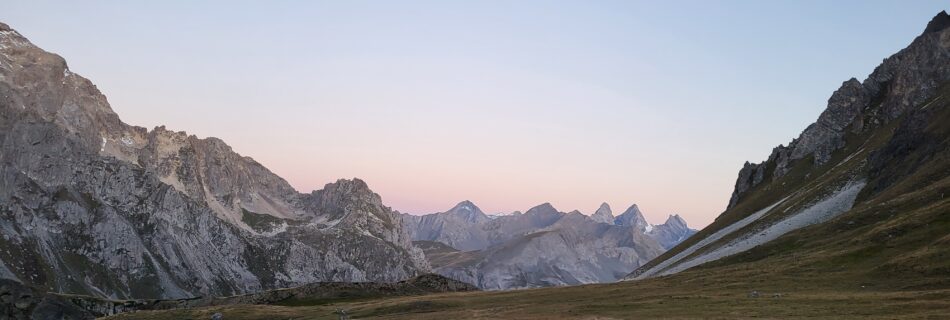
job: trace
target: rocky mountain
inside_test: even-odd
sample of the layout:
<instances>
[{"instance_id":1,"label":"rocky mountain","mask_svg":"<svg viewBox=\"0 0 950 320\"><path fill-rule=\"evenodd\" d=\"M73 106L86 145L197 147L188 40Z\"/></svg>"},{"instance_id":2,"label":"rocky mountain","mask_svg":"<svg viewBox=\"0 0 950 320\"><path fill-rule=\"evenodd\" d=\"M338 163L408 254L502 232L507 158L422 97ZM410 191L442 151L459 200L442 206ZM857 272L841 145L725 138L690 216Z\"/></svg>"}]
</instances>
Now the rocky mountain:
<instances>
[{"instance_id":1,"label":"rocky mountain","mask_svg":"<svg viewBox=\"0 0 950 320\"><path fill-rule=\"evenodd\" d=\"M670 215L664 224L656 225L649 225L645 228L646 234L655 239L662 246L664 250L668 250L697 232L695 230L689 228L684 220L678 215Z\"/></svg>"},{"instance_id":2,"label":"rocky mountain","mask_svg":"<svg viewBox=\"0 0 950 320\"><path fill-rule=\"evenodd\" d=\"M633 204L625 211L620 215L615 218L614 224L622 226L626 226L638 228L645 228L649 225L636 204Z\"/></svg>"},{"instance_id":3,"label":"rocky mountain","mask_svg":"<svg viewBox=\"0 0 950 320\"><path fill-rule=\"evenodd\" d=\"M448 211L422 216L403 214L402 218L406 225L413 240L424 240L441 242L459 250L478 250L486 247L490 244L487 231L477 227L493 220L483 213L479 208L469 201L463 201Z\"/></svg>"},{"instance_id":4,"label":"rocky mountain","mask_svg":"<svg viewBox=\"0 0 950 320\"><path fill-rule=\"evenodd\" d=\"M406 227L416 245L423 249L435 272L451 278L475 284L481 288L491 290L565 285L615 281L695 232L687 227L682 219L671 217L666 224L656 226L648 224L635 204L615 219L608 204L602 204L595 214L587 216L577 211L562 213L546 202L525 212L487 218L478 207L469 201L463 201L448 211L421 216L402 215Z\"/></svg>"},{"instance_id":5,"label":"rocky mountain","mask_svg":"<svg viewBox=\"0 0 950 320\"><path fill-rule=\"evenodd\" d=\"M612 213L610 206L606 203L602 203L600 207L589 217L596 222L603 223L607 223L609 224L614 222L615 218Z\"/></svg>"},{"instance_id":6,"label":"rocky mountain","mask_svg":"<svg viewBox=\"0 0 950 320\"><path fill-rule=\"evenodd\" d=\"M359 180L340 180L312 193L298 193L288 183L251 158L239 155L218 138L202 138L158 127L152 130L124 124L92 82L70 71L64 59L37 47L8 26L0 24L0 236L0 277L47 290L112 298L181 298L202 295L228 295L324 281L370 281L391 282L409 278L429 270L421 250L413 246L398 214L382 204L380 197Z\"/></svg>"},{"instance_id":7,"label":"rocky mountain","mask_svg":"<svg viewBox=\"0 0 950 320\"><path fill-rule=\"evenodd\" d=\"M947 282L947 214L950 204L945 196L950 186L950 70L950 16L941 11L906 48L887 58L863 81L851 78L830 96L826 110L791 143L774 148L766 161L755 164L746 163L740 171L727 209L711 225L630 275L627 279L640 279L671 274L698 267L728 266L737 263L777 266L773 274L816 274L816 270L851 277L849 281L875 283L898 278L902 287Z\"/></svg>"}]
</instances>

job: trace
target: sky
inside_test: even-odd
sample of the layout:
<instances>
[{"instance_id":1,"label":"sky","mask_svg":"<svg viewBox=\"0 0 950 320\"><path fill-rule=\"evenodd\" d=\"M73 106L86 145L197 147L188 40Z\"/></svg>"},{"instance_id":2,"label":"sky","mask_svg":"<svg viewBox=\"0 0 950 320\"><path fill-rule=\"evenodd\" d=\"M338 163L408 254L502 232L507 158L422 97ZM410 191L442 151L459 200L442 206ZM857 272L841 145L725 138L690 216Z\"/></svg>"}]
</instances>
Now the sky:
<instances>
[{"instance_id":1,"label":"sky","mask_svg":"<svg viewBox=\"0 0 950 320\"><path fill-rule=\"evenodd\" d=\"M77 1L7 0L0 6L0 19L42 48L65 57L71 70L92 80L126 123L151 128L159 125L203 137L220 137L243 155L256 159L304 193L340 178L361 178L394 209L415 215L443 211L466 199L489 213L523 211L547 201L564 212L576 209L589 214L606 201L617 215L636 202L650 223L662 223L669 214L680 214L693 227L704 227L724 210L743 162L765 160L774 146L786 144L819 116L832 92L851 76L863 80L883 59L906 46L947 3L940 1L253 1Z\"/></svg>"}]
</instances>

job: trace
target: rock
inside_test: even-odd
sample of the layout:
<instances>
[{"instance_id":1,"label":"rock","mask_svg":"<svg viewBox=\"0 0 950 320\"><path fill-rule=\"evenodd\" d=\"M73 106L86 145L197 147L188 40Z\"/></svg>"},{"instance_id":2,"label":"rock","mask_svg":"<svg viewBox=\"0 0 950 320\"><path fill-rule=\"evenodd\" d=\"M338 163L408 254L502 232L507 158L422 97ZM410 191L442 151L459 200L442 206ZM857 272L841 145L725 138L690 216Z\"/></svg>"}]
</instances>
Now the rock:
<instances>
[{"instance_id":1,"label":"rock","mask_svg":"<svg viewBox=\"0 0 950 320\"><path fill-rule=\"evenodd\" d=\"M748 294L749 299L750 298L759 298L760 294L758 291L754 290Z\"/></svg>"},{"instance_id":2,"label":"rock","mask_svg":"<svg viewBox=\"0 0 950 320\"><path fill-rule=\"evenodd\" d=\"M613 224L615 219L616 219L613 215L610 206L606 203L602 203L599 208L595 212L595 213L591 215L591 219L597 222L611 224Z\"/></svg>"},{"instance_id":3,"label":"rock","mask_svg":"<svg viewBox=\"0 0 950 320\"><path fill-rule=\"evenodd\" d=\"M211 320L221 320L223 319L223 315L220 313L215 313L211 316Z\"/></svg>"},{"instance_id":4,"label":"rock","mask_svg":"<svg viewBox=\"0 0 950 320\"><path fill-rule=\"evenodd\" d=\"M615 218L614 224L621 226L625 226L642 229L648 225L647 221L645 219L636 204L633 204L625 211L620 215Z\"/></svg>"},{"instance_id":5,"label":"rock","mask_svg":"<svg viewBox=\"0 0 950 320\"><path fill-rule=\"evenodd\" d=\"M28 294L22 294L17 300L14 304L14 306L18 309L24 310L29 308L33 303L32 298L33 297Z\"/></svg>"}]
</instances>

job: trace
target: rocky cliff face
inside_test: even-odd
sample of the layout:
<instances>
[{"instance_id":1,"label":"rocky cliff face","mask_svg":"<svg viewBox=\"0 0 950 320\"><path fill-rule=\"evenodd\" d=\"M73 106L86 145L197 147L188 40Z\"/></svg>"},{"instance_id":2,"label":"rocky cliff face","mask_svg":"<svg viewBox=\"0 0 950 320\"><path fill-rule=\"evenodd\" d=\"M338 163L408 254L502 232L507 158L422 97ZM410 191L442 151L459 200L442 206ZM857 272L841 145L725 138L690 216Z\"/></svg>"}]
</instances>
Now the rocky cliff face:
<instances>
[{"instance_id":1,"label":"rocky cliff face","mask_svg":"<svg viewBox=\"0 0 950 320\"><path fill-rule=\"evenodd\" d=\"M80 293L111 298L179 298L200 295L226 295L321 281L398 281L429 269L420 250L413 247L397 213L382 205L380 198L360 180L340 180L310 194L299 194L288 183L252 159L235 153L225 142L215 138L204 139L159 127L153 130L127 125L112 111L106 99L90 81L70 71L62 57L41 50L8 26L0 24L0 235L0 277L58 292Z\"/></svg>"},{"instance_id":2,"label":"rocky cliff face","mask_svg":"<svg viewBox=\"0 0 950 320\"><path fill-rule=\"evenodd\" d=\"M625 213L615 219L606 203L601 206L593 216L586 216L576 211L563 213L546 203L524 212L490 218L472 218L471 212L481 212L473 203L466 201L445 212L422 216L402 215L411 235L424 250L435 271L451 278L475 284L481 288L491 290L553 286L615 281L695 232L687 227L682 219L672 217L666 224L653 226L647 223L636 205L631 206Z\"/></svg>"},{"instance_id":3,"label":"rocky cliff face","mask_svg":"<svg viewBox=\"0 0 950 320\"><path fill-rule=\"evenodd\" d=\"M886 59L862 82L852 78L832 93L826 108L812 124L787 146L776 147L766 161L758 164L746 163L740 171L728 208L707 228L631 274L628 279L638 279L675 273L725 258L734 263L747 255L757 257L785 254L794 255L793 264L820 261L863 262L854 266L855 271L874 264L880 277L883 263L899 269L902 277L921 279L945 266L935 261L948 253L937 248L946 230L937 221L945 220L944 197L948 167L950 101L950 15L941 11L909 46ZM835 254L865 250L861 257L840 257ZM771 245L776 242L785 244L784 249ZM902 257L894 253L918 252ZM917 233L908 239L901 236Z\"/></svg>"},{"instance_id":4,"label":"rocky cliff face","mask_svg":"<svg viewBox=\"0 0 950 320\"><path fill-rule=\"evenodd\" d=\"M470 201L463 201L451 209L445 212L422 216L418 216L405 214L401 217L406 225L413 240L438 241L460 250L478 250L486 247L490 244L488 232L478 227L492 220Z\"/></svg>"},{"instance_id":5,"label":"rocky cliff face","mask_svg":"<svg viewBox=\"0 0 950 320\"><path fill-rule=\"evenodd\" d=\"M595 211L596 212L589 217L596 222L602 223L606 223L610 224L614 222L615 218L612 213L610 206L606 203L602 203L600 207Z\"/></svg>"},{"instance_id":6,"label":"rocky cliff face","mask_svg":"<svg viewBox=\"0 0 950 320\"><path fill-rule=\"evenodd\" d=\"M650 224L646 222L644 217L636 204L633 204L625 211L620 215L615 218L614 224L623 226L627 226L637 228L644 228Z\"/></svg>"}]
</instances>

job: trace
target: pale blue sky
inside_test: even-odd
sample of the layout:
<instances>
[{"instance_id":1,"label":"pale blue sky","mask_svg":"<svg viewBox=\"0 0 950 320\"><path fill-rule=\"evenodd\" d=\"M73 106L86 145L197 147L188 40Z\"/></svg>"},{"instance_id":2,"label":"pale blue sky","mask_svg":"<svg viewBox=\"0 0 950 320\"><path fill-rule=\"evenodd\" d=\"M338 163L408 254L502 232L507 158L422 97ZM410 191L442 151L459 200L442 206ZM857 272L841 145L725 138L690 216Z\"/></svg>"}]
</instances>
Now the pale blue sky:
<instances>
[{"instance_id":1,"label":"pale blue sky","mask_svg":"<svg viewBox=\"0 0 950 320\"><path fill-rule=\"evenodd\" d=\"M618 213L636 201L651 222L660 223L669 213L680 213L694 226L704 226L723 210L742 162L763 160L774 146L788 142L819 115L831 93L848 77L864 79L881 60L907 45L936 13L948 6L942 1L596 1L207 1L3 1L0 18L41 47L66 57L72 70L94 81L126 122L150 128L163 123L171 129L224 139L239 152L257 159L304 192L341 177L361 177L396 210L414 213L438 212L468 198L489 212L511 212L549 201L563 211L578 209L589 214L604 200Z\"/></svg>"}]
</instances>

